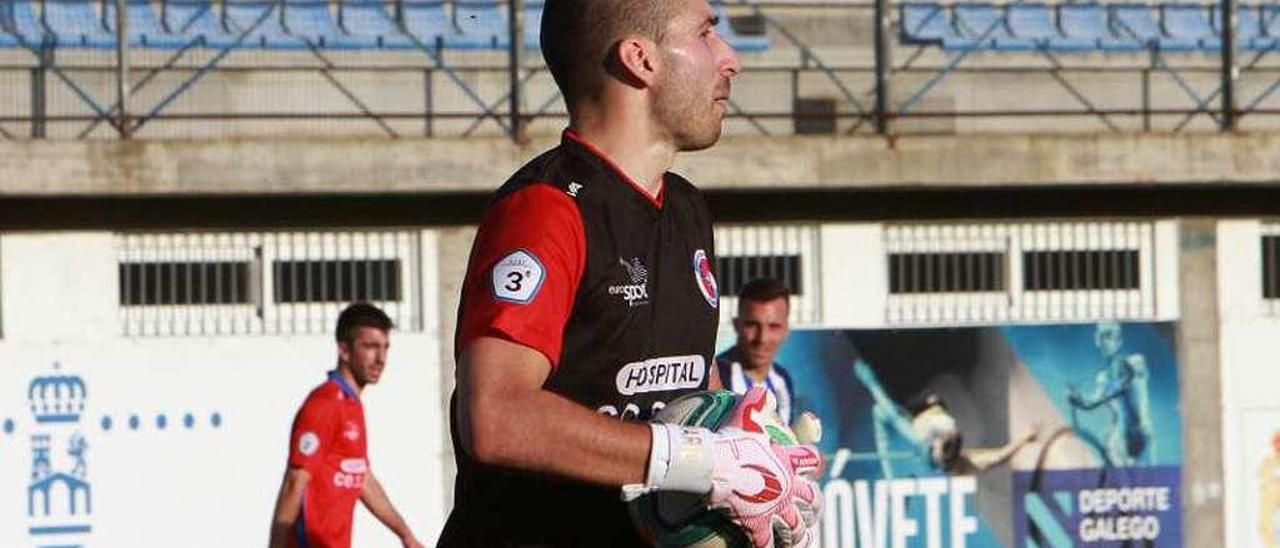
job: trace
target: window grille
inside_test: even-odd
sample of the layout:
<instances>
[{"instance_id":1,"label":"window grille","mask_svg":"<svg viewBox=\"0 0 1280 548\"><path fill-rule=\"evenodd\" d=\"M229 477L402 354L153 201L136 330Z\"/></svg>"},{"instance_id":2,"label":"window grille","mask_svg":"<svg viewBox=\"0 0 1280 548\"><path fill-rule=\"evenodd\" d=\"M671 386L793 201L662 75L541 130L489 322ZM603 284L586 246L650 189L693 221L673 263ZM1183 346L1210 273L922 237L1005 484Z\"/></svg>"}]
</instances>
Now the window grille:
<instances>
[{"instance_id":1,"label":"window grille","mask_svg":"<svg viewBox=\"0 0 1280 548\"><path fill-rule=\"evenodd\" d=\"M888 287L886 322L897 325L926 325L1021 321L1080 320L1146 318L1156 315L1154 224L1147 222L1085 222L1063 223L888 225L884 233Z\"/></svg>"},{"instance_id":2,"label":"window grille","mask_svg":"<svg viewBox=\"0 0 1280 548\"><path fill-rule=\"evenodd\" d=\"M250 334L330 334L339 312L349 301L370 301L385 310L400 330L421 330L423 323L419 233L411 231L347 231L126 233L117 236L121 319L125 336L196 336Z\"/></svg>"},{"instance_id":3,"label":"window grille","mask_svg":"<svg viewBox=\"0 0 1280 548\"><path fill-rule=\"evenodd\" d=\"M818 225L722 225L715 228L717 261L716 272L721 295L720 309L722 327L727 327L737 312L737 295L742 286L754 279L765 276L779 279L787 283L793 293L790 302L790 319L793 326L819 323L821 319L820 248Z\"/></svg>"}]
</instances>

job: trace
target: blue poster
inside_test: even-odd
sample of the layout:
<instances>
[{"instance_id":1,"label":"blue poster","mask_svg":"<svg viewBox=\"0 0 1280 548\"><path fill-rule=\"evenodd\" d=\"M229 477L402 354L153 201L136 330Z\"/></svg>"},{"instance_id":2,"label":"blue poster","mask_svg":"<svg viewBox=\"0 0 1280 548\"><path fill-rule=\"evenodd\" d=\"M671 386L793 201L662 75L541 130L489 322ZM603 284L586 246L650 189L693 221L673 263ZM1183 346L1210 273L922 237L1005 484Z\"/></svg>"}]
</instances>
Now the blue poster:
<instances>
[{"instance_id":1,"label":"blue poster","mask_svg":"<svg viewBox=\"0 0 1280 548\"><path fill-rule=\"evenodd\" d=\"M892 330L793 330L775 358L791 379L795 410L810 410L822 418L824 435L819 445L829 461L823 480L825 501L821 546L847 548L914 548L1110 546L1181 546L1180 498L1181 424L1178 413L1178 377L1170 323L1101 323L1097 324Z\"/></svg>"}]
</instances>

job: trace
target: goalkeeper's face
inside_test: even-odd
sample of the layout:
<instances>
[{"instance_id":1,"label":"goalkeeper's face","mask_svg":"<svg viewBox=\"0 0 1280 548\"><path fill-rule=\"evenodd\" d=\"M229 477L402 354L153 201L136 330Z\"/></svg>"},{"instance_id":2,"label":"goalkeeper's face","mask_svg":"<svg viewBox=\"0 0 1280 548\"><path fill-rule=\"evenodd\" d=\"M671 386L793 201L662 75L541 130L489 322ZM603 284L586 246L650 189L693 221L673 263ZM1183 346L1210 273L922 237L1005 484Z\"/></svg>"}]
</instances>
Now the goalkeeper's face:
<instances>
[{"instance_id":1,"label":"goalkeeper's face","mask_svg":"<svg viewBox=\"0 0 1280 548\"><path fill-rule=\"evenodd\" d=\"M376 384L385 368L386 360L389 348L389 333L373 327L360 327L355 330L350 340L339 343L340 364L350 370L357 384L361 387L370 384Z\"/></svg>"}]
</instances>

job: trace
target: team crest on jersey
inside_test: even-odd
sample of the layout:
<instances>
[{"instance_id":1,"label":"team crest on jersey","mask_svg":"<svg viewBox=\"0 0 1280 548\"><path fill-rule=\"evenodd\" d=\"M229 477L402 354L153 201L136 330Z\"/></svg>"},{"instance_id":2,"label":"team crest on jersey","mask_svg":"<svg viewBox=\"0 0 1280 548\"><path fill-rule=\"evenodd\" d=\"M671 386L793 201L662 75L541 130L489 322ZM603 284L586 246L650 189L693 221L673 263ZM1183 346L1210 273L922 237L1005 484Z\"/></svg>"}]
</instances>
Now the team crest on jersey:
<instances>
[{"instance_id":1,"label":"team crest on jersey","mask_svg":"<svg viewBox=\"0 0 1280 548\"><path fill-rule=\"evenodd\" d=\"M360 428L354 421L347 421L344 426L343 434L346 439L353 442L358 440L360 437Z\"/></svg>"},{"instance_id":2,"label":"team crest on jersey","mask_svg":"<svg viewBox=\"0 0 1280 548\"><path fill-rule=\"evenodd\" d=\"M298 451L305 456L309 456L313 454L318 450L320 443L317 433L307 431L299 437L298 446Z\"/></svg>"},{"instance_id":3,"label":"team crest on jersey","mask_svg":"<svg viewBox=\"0 0 1280 548\"><path fill-rule=\"evenodd\" d=\"M620 296L629 306L633 307L646 304L650 298L647 292L648 271L638 257L629 262L619 257L618 261L627 273L629 283L608 286L608 291L610 295Z\"/></svg>"},{"instance_id":4,"label":"team crest on jersey","mask_svg":"<svg viewBox=\"0 0 1280 548\"><path fill-rule=\"evenodd\" d=\"M706 252L701 249L697 249L693 256L693 267L695 275L695 281L700 291L711 308L718 308L718 286L708 258Z\"/></svg>"}]
</instances>

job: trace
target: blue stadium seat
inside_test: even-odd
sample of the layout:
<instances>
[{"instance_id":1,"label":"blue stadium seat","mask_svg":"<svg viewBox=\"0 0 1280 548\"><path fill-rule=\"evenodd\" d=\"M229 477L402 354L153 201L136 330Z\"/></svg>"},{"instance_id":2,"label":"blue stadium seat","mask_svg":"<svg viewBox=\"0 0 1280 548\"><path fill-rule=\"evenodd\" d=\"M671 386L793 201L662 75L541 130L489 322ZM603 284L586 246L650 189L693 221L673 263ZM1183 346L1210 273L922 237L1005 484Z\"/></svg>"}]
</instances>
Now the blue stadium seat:
<instances>
[{"instance_id":1,"label":"blue stadium seat","mask_svg":"<svg viewBox=\"0 0 1280 548\"><path fill-rule=\"evenodd\" d=\"M96 0L45 0L44 20L57 45L61 47L84 48L115 48L115 38L102 23L101 15L96 8L101 4Z\"/></svg>"},{"instance_id":2,"label":"blue stadium seat","mask_svg":"<svg viewBox=\"0 0 1280 548\"><path fill-rule=\"evenodd\" d=\"M196 42L200 47L215 48L233 47L237 36L229 33L222 23L220 16L208 0L166 0L162 6L161 23L170 33Z\"/></svg>"},{"instance_id":3,"label":"blue stadium seat","mask_svg":"<svg viewBox=\"0 0 1280 548\"><path fill-rule=\"evenodd\" d=\"M37 17L34 4L37 0L0 0L6 13L5 27L0 28L0 44L8 44L2 47L11 47L22 46L33 47L40 46L49 37L46 30Z\"/></svg>"},{"instance_id":4,"label":"blue stadium seat","mask_svg":"<svg viewBox=\"0 0 1280 548\"><path fill-rule=\"evenodd\" d=\"M1236 28L1235 41L1239 47L1248 49L1263 50L1270 49L1274 44L1274 40L1263 35L1259 15L1259 7L1255 5L1237 5L1236 16ZM1211 13L1211 23L1214 31L1220 38L1222 29L1222 13L1220 7L1214 6Z\"/></svg>"},{"instance_id":5,"label":"blue stadium seat","mask_svg":"<svg viewBox=\"0 0 1280 548\"><path fill-rule=\"evenodd\" d=\"M347 0L339 3L339 26L349 35L363 39L372 40L376 47L396 49L412 48L416 47L412 40L404 33L394 17L382 0ZM434 47L434 42L425 45Z\"/></svg>"},{"instance_id":6,"label":"blue stadium seat","mask_svg":"<svg viewBox=\"0 0 1280 548\"><path fill-rule=\"evenodd\" d=\"M16 26L13 21L11 0L0 0L0 48L11 48L18 47L21 43L16 35Z\"/></svg>"},{"instance_id":7,"label":"blue stadium seat","mask_svg":"<svg viewBox=\"0 0 1280 548\"><path fill-rule=\"evenodd\" d=\"M536 50L540 49L540 32L542 17L542 13L544 5L542 1L529 1L525 3L523 15L523 46L525 49Z\"/></svg>"},{"instance_id":8,"label":"blue stadium seat","mask_svg":"<svg viewBox=\"0 0 1280 548\"><path fill-rule=\"evenodd\" d=\"M1165 4L1160 6L1162 24L1164 35L1160 41L1161 49L1173 51L1185 51L1197 49L1212 49L1216 50L1221 48L1221 39L1212 26L1205 6L1200 4Z\"/></svg>"},{"instance_id":9,"label":"blue stadium seat","mask_svg":"<svg viewBox=\"0 0 1280 548\"><path fill-rule=\"evenodd\" d=\"M757 52L767 50L770 46L770 39L764 35L746 35L738 33L731 25L728 15L724 13L721 4L717 3L713 5L719 18L716 28L716 31L727 44L735 50L741 52Z\"/></svg>"},{"instance_id":10,"label":"blue stadium seat","mask_svg":"<svg viewBox=\"0 0 1280 548\"><path fill-rule=\"evenodd\" d=\"M1026 3L1012 5L1006 8L1006 14L1007 26L1014 37L1021 40L1029 40L1038 48L1051 48L1056 41L1061 41L1062 37L1057 27L1051 7L1044 4Z\"/></svg>"},{"instance_id":11,"label":"blue stadium seat","mask_svg":"<svg viewBox=\"0 0 1280 548\"><path fill-rule=\"evenodd\" d=\"M497 0L454 0L454 21L463 36L476 39L486 47L497 48L505 48L509 42L508 18L506 14L505 4L500 6Z\"/></svg>"},{"instance_id":12,"label":"blue stadium seat","mask_svg":"<svg viewBox=\"0 0 1280 548\"><path fill-rule=\"evenodd\" d=\"M1280 5L1272 4L1266 4L1261 6L1260 11L1260 27L1264 37L1260 38L1258 43L1254 49L1260 49L1271 50L1280 45Z\"/></svg>"},{"instance_id":13,"label":"blue stadium seat","mask_svg":"<svg viewBox=\"0 0 1280 548\"><path fill-rule=\"evenodd\" d=\"M426 46L433 47L441 46L450 48L469 49L487 47L491 45L480 39L461 34L446 11L443 2L436 0L423 2L405 1L402 5L403 20L405 29Z\"/></svg>"},{"instance_id":14,"label":"blue stadium seat","mask_svg":"<svg viewBox=\"0 0 1280 548\"><path fill-rule=\"evenodd\" d=\"M957 50L990 49L994 48L1019 51L1035 49L1035 44L1033 40L1013 38L1004 22L1004 13L1002 9L990 4L971 4L967 3L954 6L954 22L958 38L943 38L943 48Z\"/></svg>"},{"instance_id":15,"label":"blue stadium seat","mask_svg":"<svg viewBox=\"0 0 1280 548\"><path fill-rule=\"evenodd\" d=\"M954 37L954 28L951 23L950 14L944 6L938 4L928 3L907 2L899 5L900 17L900 39L904 44L923 45L935 45L940 44L949 37Z\"/></svg>"},{"instance_id":16,"label":"blue stadium seat","mask_svg":"<svg viewBox=\"0 0 1280 548\"><path fill-rule=\"evenodd\" d=\"M1106 8L1098 4L1065 4L1058 7L1059 26L1064 36L1064 40L1071 44L1084 43L1092 43L1094 48L1107 52L1129 52L1142 50L1145 46L1141 42L1131 39L1118 39L1112 30Z\"/></svg>"},{"instance_id":17,"label":"blue stadium seat","mask_svg":"<svg viewBox=\"0 0 1280 548\"><path fill-rule=\"evenodd\" d=\"M149 0L128 0L127 7L129 37L128 42L131 47L139 47L163 49L178 49L188 44L190 40L167 32L157 16ZM106 0L103 5L103 19L106 27L110 33L116 34L116 8L114 0Z\"/></svg>"},{"instance_id":18,"label":"blue stadium seat","mask_svg":"<svg viewBox=\"0 0 1280 548\"><path fill-rule=\"evenodd\" d=\"M351 49L374 48L379 44L376 38L348 35L337 24L332 15L330 3L325 0L286 0L283 4L282 21L283 27L289 35L302 41L312 47L331 49Z\"/></svg>"},{"instance_id":19,"label":"blue stadium seat","mask_svg":"<svg viewBox=\"0 0 1280 548\"><path fill-rule=\"evenodd\" d=\"M1161 43L1164 37L1156 20L1148 6L1144 4L1115 4L1107 6L1109 11L1112 31L1118 39L1135 42L1143 48L1153 47ZM1171 41L1170 46L1177 45Z\"/></svg>"},{"instance_id":20,"label":"blue stadium seat","mask_svg":"<svg viewBox=\"0 0 1280 548\"><path fill-rule=\"evenodd\" d=\"M249 33L238 47L244 48L293 49L306 49L306 42L289 34L282 24L281 2L269 0L239 0L224 3L223 22L233 39L245 32Z\"/></svg>"}]
</instances>

